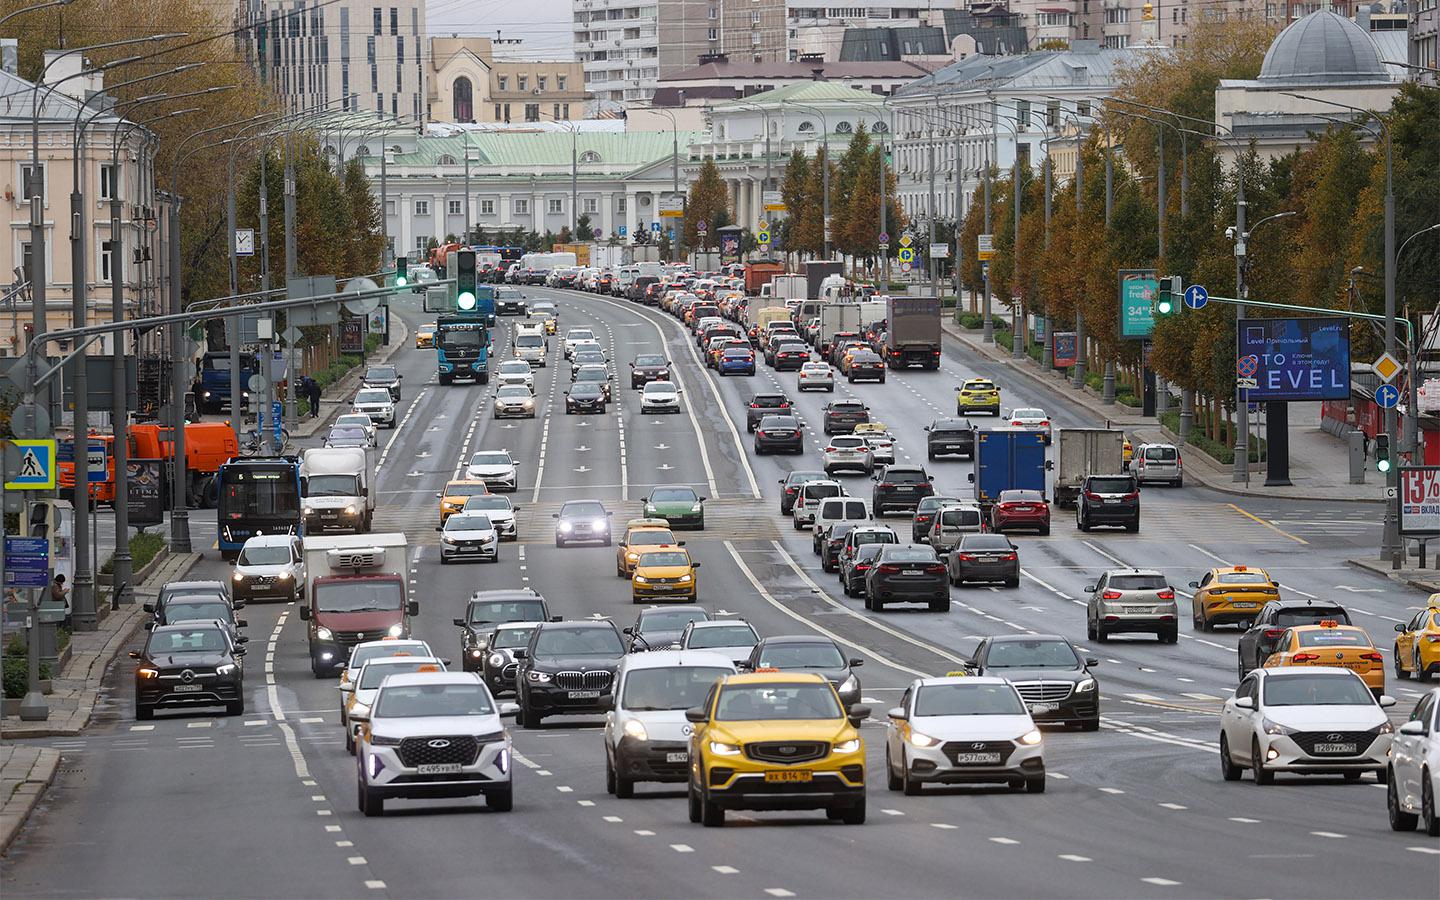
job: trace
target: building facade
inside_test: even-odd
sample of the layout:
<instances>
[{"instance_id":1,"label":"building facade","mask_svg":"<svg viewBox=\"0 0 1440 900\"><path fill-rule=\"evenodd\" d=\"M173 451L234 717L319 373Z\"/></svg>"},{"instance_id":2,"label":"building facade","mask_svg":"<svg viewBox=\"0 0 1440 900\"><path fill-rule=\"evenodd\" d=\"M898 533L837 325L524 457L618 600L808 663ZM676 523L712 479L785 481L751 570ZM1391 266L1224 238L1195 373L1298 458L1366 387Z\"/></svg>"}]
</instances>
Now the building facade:
<instances>
[{"instance_id":1,"label":"building facade","mask_svg":"<svg viewBox=\"0 0 1440 900\"><path fill-rule=\"evenodd\" d=\"M575 55L583 67L586 90L592 94L600 111L617 110L627 101L645 101L651 97L661 76L693 65L699 56L721 50L721 8L725 0L572 0Z\"/></svg>"},{"instance_id":2,"label":"building facade","mask_svg":"<svg viewBox=\"0 0 1440 900\"><path fill-rule=\"evenodd\" d=\"M1431 86L1440 84L1440 75L1436 71L1440 66L1440 0L1414 0L1409 11L1408 34L1409 39L1408 62L1412 65L1429 69L1429 73L1415 73L1418 80Z\"/></svg>"},{"instance_id":3,"label":"building facade","mask_svg":"<svg viewBox=\"0 0 1440 900\"><path fill-rule=\"evenodd\" d=\"M326 107L345 111L374 110L420 122L425 115L427 94L425 6L423 0L388 0L384 6L356 0L315 4L300 0L242 0L237 11L237 24L245 29L237 35L251 64L291 110Z\"/></svg>"},{"instance_id":4,"label":"building facade","mask_svg":"<svg viewBox=\"0 0 1440 900\"><path fill-rule=\"evenodd\" d=\"M582 66L574 61L512 61L495 59L490 38L431 38L427 58L427 121L458 124L563 121L586 116L586 96Z\"/></svg>"}]
</instances>

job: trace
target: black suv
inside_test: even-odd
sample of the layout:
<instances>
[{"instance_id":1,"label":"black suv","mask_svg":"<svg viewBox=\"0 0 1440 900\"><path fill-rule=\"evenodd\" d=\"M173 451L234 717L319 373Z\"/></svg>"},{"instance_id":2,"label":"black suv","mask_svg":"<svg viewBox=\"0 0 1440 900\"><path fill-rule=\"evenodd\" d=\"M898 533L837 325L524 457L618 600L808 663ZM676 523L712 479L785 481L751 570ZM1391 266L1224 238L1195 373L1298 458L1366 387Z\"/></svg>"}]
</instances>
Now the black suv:
<instances>
[{"instance_id":1,"label":"black suv","mask_svg":"<svg viewBox=\"0 0 1440 900\"><path fill-rule=\"evenodd\" d=\"M1098 658L1083 657L1066 638L1056 635L1007 635L983 638L966 668L973 675L1003 677L1013 684L1037 724L1079 725L1084 731L1099 731L1099 687L1089 668L1098 664Z\"/></svg>"},{"instance_id":2,"label":"black suv","mask_svg":"<svg viewBox=\"0 0 1440 900\"><path fill-rule=\"evenodd\" d=\"M668 360L664 355L656 354L643 354L638 356L630 364L631 369L630 382L632 389L641 389L647 382L661 380L669 380L670 372L670 365Z\"/></svg>"},{"instance_id":3,"label":"black suv","mask_svg":"<svg viewBox=\"0 0 1440 900\"><path fill-rule=\"evenodd\" d=\"M453 624L461 630L462 652L462 663L464 671L480 671L488 645L488 636L496 625L516 621L549 621L551 618L545 598L532 588L479 591L471 596L464 616L453 619Z\"/></svg>"},{"instance_id":4,"label":"black suv","mask_svg":"<svg viewBox=\"0 0 1440 900\"><path fill-rule=\"evenodd\" d=\"M793 407L791 401L786 395L779 393L760 393L753 396L747 405L746 416L746 422L747 432L753 433L759 423L764 417L772 415L790 415Z\"/></svg>"},{"instance_id":5,"label":"black suv","mask_svg":"<svg viewBox=\"0 0 1440 900\"><path fill-rule=\"evenodd\" d=\"M130 652L130 657L139 661L135 673L135 711L137 720L150 720L158 708L205 706L225 706L227 716L244 713L243 662L247 637L235 637L223 623L213 621L156 626L149 633L143 650Z\"/></svg>"},{"instance_id":6,"label":"black suv","mask_svg":"<svg viewBox=\"0 0 1440 900\"><path fill-rule=\"evenodd\" d=\"M384 366L370 366L365 370L362 380L362 388L367 387L377 388L383 387L388 390L393 401L398 402L401 398L401 382L403 375L399 374L394 366L388 365Z\"/></svg>"},{"instance_id":7,"label":"black suv","mask_svg":"<svg viewBox=\"0 0 1440 900\"><path fill-rule=\"evenodd\" d=\"M653 285L659 283L659 279L651 276L643 276L637 278L625 288L625 297L630 300L642 302L648 305L654 305L657 301L652 291L647 290Z\"/></svg>"},{"instance_id":8,"label":"black suv","mask_svg":"<svg viewBox=\"0 0 1440 900\"><path fill-rule=\"evenodd\" d=\"M975 435L973 426L964 418L939 418L924 428L927 433L927 458L932 461L942 455L959 455L973 460L975 449Z\"/></svg>"},{"instance_id":9,"label":"black suv","mask_svg":"<svg viewBox=\"0 0 1440 900\"><path fill-rule=\"evenodd\" d=\"M1286 629L1297 626L1315 624L1330 619L1341 625L1352 624L1347 612L1341 605L1327 601L1273 600L1266 603L1258 612L1250 627L1241 635L1238 645L1238 677L1243 680L1251 670L1262 667L1273 652Z\"/></svg>"},{"instance_id":10,"label":"black suv","mask_svg":"<svg viewBox=\"0 0 1440 900\"><path fill-rule=\"evenodd\" d=\"M519 666L516 676L520 724L527 728L537 728L547 714L602 713L607 710L601 700L611 692L615 669L627 650L620 633L610 620L579 620L555 623L541 623L534 631L526 648L513 651Z\"/></svg>"},{"instance_id":11,"label":"black suv","mask_svg":"<svg viewBox=\"0 0 1440 900\"><path fill-rule=\"evenodd\" d=\"M560 512L551 515L557 522L555 536L555 547L560 548L573 541L601 541L605 547L612 544L611 527L611 514L599 500L572 500L564 503Z\"/></svg>"},{"instance_id":12,"label":"black suv","mask_svg":"<svg viewBox=\"0 0 1440 900\"><path fill-rule=\"evenodd\" d=\"M843 400L835 400L826 404L822 411L823 430L825 435L852 433L856 425L869 422L868 407L859 401Z\"/></svg>"},{"instance_id":13,"label":"black suv","mask_svg":"<svg viewBox=\"0 0 1440 900\"><path fill-rule=\"evenodd\" d=\"M756 456L771 452L788 452L799 454L804 453L802 425L797 418L787 415L768 415L763 418L755 429L754 449Z\"/></svg>"},{"instance_id":14,"label":"black suv","mask_svg":"<svg viewBox=\"0 0 1440 900\"><path fill-rule=\"evenodd\" d=\"M1119 474L1115 475L1087 475L1081 485L1076 507L1076 524L1080 531L1088 531L1095 526L1122 526L1131 532L1138 532L1140 524L1140 496L1138 484L1133 475Z\"/></svg>"},{"instance_id":15,"label":"black suv","mask_svg":"<svg viewBox=\"0 0 1440 900\"><path fill-rule=\"evenodd\" d=\"M899 509L913 514L920 501L934 493L932 478L923 467L906 465L890 465L873 477L876 482L872 495L871 513L877 518L883 516L887 510Z\"/></svg>"},{"instance_id":16,"label":"black suv","mask_svg":"<svg viewBox=\"0 0 1440 900\"><path fill-rule=\"evenodd\" d=\"M526 298L517 288L502 287L495 290L495 306L497 315L526 315Z\"/></svg>"}]
</instances>

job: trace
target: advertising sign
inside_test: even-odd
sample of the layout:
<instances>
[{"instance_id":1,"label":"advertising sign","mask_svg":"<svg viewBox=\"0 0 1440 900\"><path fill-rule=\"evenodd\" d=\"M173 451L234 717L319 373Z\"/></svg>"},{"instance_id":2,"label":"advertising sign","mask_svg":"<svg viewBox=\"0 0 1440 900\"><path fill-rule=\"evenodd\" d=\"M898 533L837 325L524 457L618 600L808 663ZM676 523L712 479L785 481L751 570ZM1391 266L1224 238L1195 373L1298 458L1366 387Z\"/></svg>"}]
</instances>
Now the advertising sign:
<instances>
[{"instance_id":1,"label":"advertising sign","mask_svg":"<svg viewBox=\"0 0 1440 900\"><path fill-rule=\"evenodd\" d=\"M1347 319L1338 317L1245 319L1237 323L1237 372L1251 371L1257 386L1250 391L1249 399L1255 401L1302 401L1347 399L1350 394L1350 345Z\"/></svg>"},{"instance_id":2,"label":"advertising sign","mask_svg":"<svg viewBox=\"0 0 1440 900\"><path fill-rule=\"evenodd\" d=\"M1154 327L1154 304L1158 294L1158 284L1154 270L1119 270L1119 326L1121 339L1146 340L1152 335Z\"/></svg>"},{"instance_id":3,"label":"advertising sign","mask_svg":"<svg viewBox=\"0 0 1440 900\"><path fill-rule=\"evenodd\" d=\"M1077 347L1077 332L1055 332L1054 337L1053 363L1056 368L1064 368L1076 365L1078 356Z\"/></svg>"},{"instance_id":4,"label":"advertising sign","mask_svg":"<svg viewBox=\"0 0 1440 900\"><path fill-rule=\"evenodd\" d=\"M1400 511L1399 529L1403 536L1440 536L1440 467L1403 467L1398 468Z\"/></svg>"},{"instance_id":5,"label":"advertising sign","mask_svg":"<svg viewBox=\"0 0 1440 900\"><path fill-rule=\"evenodd\" d=\"M732 263L739 260L740 240L740 235L737 233L722 233L721 238L721 253L723 261L727 263Z\"/></svg>"},{"instance_id":6,"label":"advertising sign","mask_svg":"<svg viewBox=\"0 0 1440 900\"><path fill-rule=\"evenodd\" d=\"M340 324L339 343L341 353L363 353L366 320L358 318L344 319Z\"/></svg>"},{"instance_id":7,"label":"advertising sign","mask_svg":"<svg viewBox=\"0 0 1440 900\"><path fill-rule=\"evenodd\" d=\"M385 334L386 330L386 321L388 310L385 306L381 306L372 311L368 315L368 332L371 334Z\"/></svg>"},{"instance_id":8,"label":"advertising sign","mask_svg":"<svg viewBox=\"0 0 1440 900\"><path fill-rule=\"evenodd\" d=\"M126 499L130 525L136 527L159 525L163 523L164 501L162 486L164 459L129 459L126 468L128 479Z\"/></svg>"}]
</instances>

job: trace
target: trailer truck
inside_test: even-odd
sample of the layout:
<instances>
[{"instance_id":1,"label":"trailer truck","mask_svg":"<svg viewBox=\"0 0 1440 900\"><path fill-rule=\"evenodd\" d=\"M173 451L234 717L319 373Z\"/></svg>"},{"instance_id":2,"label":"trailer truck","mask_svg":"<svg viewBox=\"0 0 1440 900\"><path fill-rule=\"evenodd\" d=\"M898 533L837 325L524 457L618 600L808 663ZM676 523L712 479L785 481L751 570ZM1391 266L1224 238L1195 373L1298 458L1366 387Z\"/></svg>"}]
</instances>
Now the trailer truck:
<instances>
[{"instance_id":1,"label":"trailer truck","mask_svg":"<svg viewBox=\"0 0 1440 900\"><path fill-rule=\"evenodd\" d=\"M1054 502L1061 508L1073 508L1076 504L1082 484L1088 475L1122 474L1124 467L1124 434L1121 430L1097 428L1061 428L1056 439L1058 464L1054 492Z\"/></svg>"}]
</instances>

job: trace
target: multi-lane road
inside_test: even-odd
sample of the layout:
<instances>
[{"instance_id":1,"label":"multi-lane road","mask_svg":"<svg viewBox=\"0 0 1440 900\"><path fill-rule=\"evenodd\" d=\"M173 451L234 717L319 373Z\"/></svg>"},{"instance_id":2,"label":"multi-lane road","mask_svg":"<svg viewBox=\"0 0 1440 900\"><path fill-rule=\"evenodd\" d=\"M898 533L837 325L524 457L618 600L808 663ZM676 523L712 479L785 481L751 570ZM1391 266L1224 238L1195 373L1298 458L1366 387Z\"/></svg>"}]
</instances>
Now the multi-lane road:
<instances>
[{"instance_id":1,"label":"multi-lane road","mask_svg":"<svg viewBox=\"0 0 1440 900\"><path fill-rule=\"evenodd\" d=\"M437 385L433 351L404 350L395 358L406 378L399 428L383 434L376 531L405 531L413 548L408 577L422 610L413 632L458 662L459 636L451 622L475 589L526 585L541 592L558 615L634 620L627 583L613 577L612 548L554 548L550 515L567 498L602 498L623 524L652 485L691 484L709 498L706 532L685 535L700 569L701 602L752 622L762 635L817 632L837 638L862 656L870 787L868 824L851 829L809 813L741 813L719 831L689 824L681 790L642 785L633 800L606 794L599 717L552 718L538 731L512 726L517 762L514 812L491 814L480 801L395 801L381 819L357 812L354 762L344 749L334 680L311 677L303 627L293 604L248 606L247 715L169 714L139 725L132 715L129 661L116 663L98 719L81 737L43 742L64 750L64 765L42 811L8 854L1 879L6 896L495 897L1434 897L1440 868L1435 840L1388 829L1384 793L1370 780L1285 780L1271 788L1221 781L1217 752L1218 706L1235 686L1236 632L1194 633L1183 601L1181 640L1172 647L1142 636L1086 645L1082 588L1108 567L1155 566L1181 587L1214 565L1264 566L1289 596L1339 599L1387 652L1392 627L1425 599L1343 562L1375 545L1379 520L1373 506L1240 499L1196 487L1144 489L1142 531L1079 533L1063 514L1049 537L1017 536L1024 571L1020 589L957 588L949 614L910 609L871 613L843 594L777 508L777 481L791 468L818 468L819 409L831 395L796 395L793 374L720 378L702 369L682 326L658 310L572 292L529 290L558 301L562 328L590 326L610 352L619 400L604 416L565 416L559 341L552 338L550 365L535 372L539 419L498 422L490 418L491 387ZM1035 796L982 787L932 789L915 798L884 790L882 717L913 677L955 669L984 634L1062 633L1100 659L1102 730L1045 733L1049 791ZM897 460L925 464L923 425L953 411L954 385L967 376L992 376L1004 390L1004 406L1043 406L1057 427L1097 424L1085 411L952 346L939 372L892 372L886 385L838 385L835 397L862 397L898 438ZM520 462L520 542L503 544L498 566L439 566L435 494L478 449L508 449ZM742 406L753 391L786 390L812 429L805 457L753 456ZM641 416L626 365L636 354L665 351L675 363L686 411L676 417ZM939 493L961 493L969 463L929 463ZM1390 680L1397 721L1413 707L1420 686ZM211 550L192 576L224 578L229 568ZM208 548L214 535L195 517L196 545ZM414 325L425 315L409 303L398 313ZM495 346L507 349L510 326L503 318ZM867 499L869 482L842 475Z\"/></svg>"}]
</instances>

